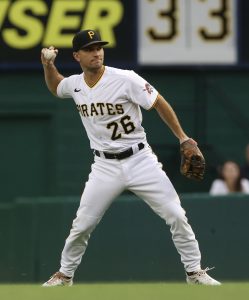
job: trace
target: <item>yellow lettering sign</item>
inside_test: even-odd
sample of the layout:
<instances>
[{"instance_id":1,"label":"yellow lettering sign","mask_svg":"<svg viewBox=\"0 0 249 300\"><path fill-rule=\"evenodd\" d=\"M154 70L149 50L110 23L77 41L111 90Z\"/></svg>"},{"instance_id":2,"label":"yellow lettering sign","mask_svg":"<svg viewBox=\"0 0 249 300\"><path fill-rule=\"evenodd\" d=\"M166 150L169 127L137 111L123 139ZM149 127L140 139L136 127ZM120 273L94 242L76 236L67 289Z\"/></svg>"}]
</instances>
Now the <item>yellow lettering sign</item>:
<instances>
[{"instance_id":1,"label":"yellow lettering sign","mask_svg":"<svg viewBox=\"0 0 249 300\"><path fill-rule=\"evenodd\" d=\"M43 34L43 23L37 18L26 14L27 10L31 11L33 15L46 15L48 11L46 4L42 1L38 0L34 1L26 0L22 0L13 3L9 12L9 21L17 28L9 28L3 29L2 34L5 41L10 47L20 49L24 49L31 48L37 45L40 41ZM21 34L20 29L22 32Z\"/></svg>"},{"instance_id":2,"label":"yellow lettering sign","mask_svg":"<svg viewBox=\"0 0 249 300\"><path fill-rule=\"evenodd\" d=\"M92 28L91 29L99 31L103 40L109 41L108 47L113 47L116 45L116 41L113 28L118 25L121 21L123 16L123 6L120 0L107 0L105 1L93 0L89 1L88 8L87 12L83 21L82 29ZM101 15L104 11L105 15Z\"/></svg>"},{"instance_id":3,"label":"yellow lettering sign","mask_svg":"<svg viewBox=\"0 0 249 300\"><path fill-rule=\"evenodd\" d=\"M2 0L0 3L0 28L1 28L4 21L4 19L6 15L6 13L8 9L10 2L9 0Z\"/></svg>"},{"instance_id":4,"label":"yellow lettering sign","mask_svg":"<svg viewBox=\"0 0 249 300\"><path fill-rule=\"evenodd\" d=\"M45 36L43 42L43 46L48 46L52 45L58 47L71 47L73 35L75 34L63 33L63 30L70 29L74 31L80 28L81 18L80 16L71 16L66 13L71 12L79 12L84 10L86 4L86 0L75 0L67 1L55 0L52 5L50 14L48 22Z\"/></svg>"},{"instance_id":5,"label":"yellow lettering sign","mask_svg":"<svg viewBox=\"0 0 249 300\"><path fill-rule=\"evenodd\" d=\"M68 1L56 0L0 0L0 27L3 42L11 48L22 49L29 49L41 45L41 47L48 47L52 45L59 48L71 48L73 37L77 31L88 28L99 31L103 40L109 41L108 47L115 47L116 41L114 31L115 27L121 23L124 13L123 0L72 0ZM89 38L93 38L94 32L89 30ZM8 26L4 27L6 18L8 21ZM47 4L51 2L51 7Z\"/></svg>"}]
</instances>

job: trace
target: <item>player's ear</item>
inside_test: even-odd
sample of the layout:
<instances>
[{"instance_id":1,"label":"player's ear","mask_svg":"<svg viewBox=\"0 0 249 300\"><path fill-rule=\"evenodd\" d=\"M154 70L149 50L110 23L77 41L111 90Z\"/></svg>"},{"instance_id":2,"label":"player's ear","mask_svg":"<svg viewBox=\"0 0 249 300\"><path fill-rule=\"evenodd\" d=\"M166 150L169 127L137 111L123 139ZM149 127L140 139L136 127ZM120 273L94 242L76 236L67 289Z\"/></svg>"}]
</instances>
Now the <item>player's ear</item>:
<instances>
[{"instance_id":1,"label":"player's ear","mask_svg":"<svg viewBox=\"0 0 249 300\"><path fill-rule=\"evenodd\" d=\"M80 62L80 60L78 52L73 52L73 56L76 61L79 62Z\"/></svg>"}]
</instances>

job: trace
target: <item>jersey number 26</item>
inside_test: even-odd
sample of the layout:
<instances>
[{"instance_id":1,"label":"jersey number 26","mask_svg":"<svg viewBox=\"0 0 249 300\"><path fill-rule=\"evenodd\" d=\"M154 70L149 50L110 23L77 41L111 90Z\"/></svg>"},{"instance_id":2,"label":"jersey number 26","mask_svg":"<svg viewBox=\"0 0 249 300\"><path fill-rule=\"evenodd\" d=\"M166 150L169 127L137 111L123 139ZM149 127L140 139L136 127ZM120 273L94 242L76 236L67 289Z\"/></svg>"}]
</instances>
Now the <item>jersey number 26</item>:
<instances>
[{"instance_id":1,"label":"jersey number 26","mask_svg":"<svg viewBox=\"0 0 249 300\"><path fill-rule=\"evenodd\" d=\"M126 135L134 131L135 130L135 126L133 122L130 121L131 117L128 115L121 118L120 123ZM113 129L113 132L111 138L112 140L116 140L122 137L122 135L119 131L118 133L119 123L120 122L114 122L116 121L107 124L107 126L108 129Z\"/></svg>"}]
</instances>

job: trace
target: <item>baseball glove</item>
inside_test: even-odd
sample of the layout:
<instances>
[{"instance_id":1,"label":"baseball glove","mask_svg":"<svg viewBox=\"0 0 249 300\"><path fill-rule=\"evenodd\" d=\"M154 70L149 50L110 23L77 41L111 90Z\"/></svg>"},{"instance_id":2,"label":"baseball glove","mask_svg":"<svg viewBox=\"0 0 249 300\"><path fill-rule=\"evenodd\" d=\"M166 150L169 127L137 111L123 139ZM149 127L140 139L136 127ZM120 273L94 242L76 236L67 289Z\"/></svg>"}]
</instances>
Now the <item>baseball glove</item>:
<instances>
[{"instance_id":1,"label":"baseball glove","mask_svg":"<svg viewBox=\"0 0 249 300\"><path fill-rule=\"evenodd\" d=\"M185 176L190 179L201 180L203 179L205 170L205 160L202 154L195 141L191 139L188 139L188 140L180 144L180 148L181 160L180 170L181 174Z\"/></svg>"}]
</instances>

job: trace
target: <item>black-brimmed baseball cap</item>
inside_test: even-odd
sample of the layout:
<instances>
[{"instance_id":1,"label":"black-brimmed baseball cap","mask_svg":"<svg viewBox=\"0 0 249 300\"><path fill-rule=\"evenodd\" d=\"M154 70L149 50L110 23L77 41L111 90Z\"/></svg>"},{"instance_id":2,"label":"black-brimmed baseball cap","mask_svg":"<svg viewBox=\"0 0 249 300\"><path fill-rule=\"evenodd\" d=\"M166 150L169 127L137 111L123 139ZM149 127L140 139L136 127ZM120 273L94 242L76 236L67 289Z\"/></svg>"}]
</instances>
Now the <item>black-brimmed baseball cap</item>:
<instances>
[{"instance_id":1,"label":"black-brimmed baseball cap","mask_svg":"<svg viewBox=\"0 0 249 300\"><path fill-rule=\"evenodd\" d=\"M85 48L91 45L96 44L105 45L109 43L110 42L104 41L102 41L100 35L97 31L89 29L87 30L83 30L77 33L74 37L72 42L73 46L73 51L77 52L78 51L83 48Z\"/></svg>"}]
</instances>

